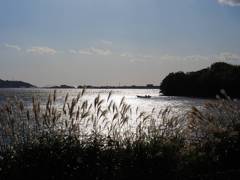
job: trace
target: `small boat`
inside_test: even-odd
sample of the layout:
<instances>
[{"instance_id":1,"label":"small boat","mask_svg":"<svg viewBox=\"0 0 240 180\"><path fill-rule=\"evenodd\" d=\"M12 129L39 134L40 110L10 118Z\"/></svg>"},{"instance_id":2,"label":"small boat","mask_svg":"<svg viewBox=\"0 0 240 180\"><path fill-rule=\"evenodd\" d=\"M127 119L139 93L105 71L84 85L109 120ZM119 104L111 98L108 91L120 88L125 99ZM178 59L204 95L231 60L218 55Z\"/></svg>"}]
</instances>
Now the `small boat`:
<instances>
[{"instance_id":1,"label":"small boat","mask_svg":"<svg viewBox=\"0 0 240 180\"><path fill-rule=\"evenodd\" d=\"M151 98L151 96L150 95L140 96L142 95L137 95L138 98Z\"/></svg>"}]
</instances>

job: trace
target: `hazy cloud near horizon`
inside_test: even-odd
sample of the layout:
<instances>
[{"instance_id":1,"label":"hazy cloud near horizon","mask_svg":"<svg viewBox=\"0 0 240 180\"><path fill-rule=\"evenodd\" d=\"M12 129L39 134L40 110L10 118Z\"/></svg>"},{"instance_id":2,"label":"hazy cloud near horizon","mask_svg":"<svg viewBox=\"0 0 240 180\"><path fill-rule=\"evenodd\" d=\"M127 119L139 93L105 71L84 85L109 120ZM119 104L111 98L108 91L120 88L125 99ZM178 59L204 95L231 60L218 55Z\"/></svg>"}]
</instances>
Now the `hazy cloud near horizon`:
<instances>
[{"instance_id":1,"label":"hazy cloud near horizon","mask_svg":"<svg viewBox=\"0 0 240 180\"><path fill-rule=\"evenodd\" d=\"M207 55L195 55L197 54L188 55L182 56L184 55L178 55L162 53L153 55L154 54L138 54L130 52L120 52L114 51L105 47L101 48L98 48L94 47L76 50L76 49L65 50L61 51L45 46L32 46L31 48L27 48L25 52L30 53L36 55L55 55L59 52L61 52L67 56L67 54L72 55L96 56L110 56L110 55L121 58L121 59L130 60L128 61L133 63L142 62L150 62L155 59L156 60L173 60L177 61L182 60L196 60L200 61L204 60L223 61L240 61L240 53L225 52L221 52L217 54ZM19 45L15 45L6 43L3 45L7 48L14 49L20 52L23 48L22 49ZM106 45L112 45L111 41L106 41Z\"/></svg>"},{"instance_id":2,"label":"hazy cloud near horizon","mask_svg":"<svg viewBox=\"0 0 240 180\"><path fill-rule=\"evenodd\" d=\"M240 5L240 0L110 0L42 0L38 1L30 0L0 0L0 79L17 79L26 81L39 86L50 84L68 84L77 85L81 84L104 85L133 84L137 85L151 83L158 84L168 73L178 71L192 71L207 67L214 62L223 61L235 64L240 64Z\"/></svg>"},{"instance_id":3,"label":"hazy cloud near horizon","mask_svg":"<svg viewBox=\"0 0 240 180\"><path fill-rule=\"evenodd\" d=\"M219 3L228 5L233 6L235 6L240 5L240 0L218 0Z\"/></svg>"},{"instance_id":4,"label":"hazy cloud near horizon","mask_svg":"<svg viewBox=\"0 0 240 180\"><path fill-rule=\"evenodd\" d=\"M88 49L81 49L78 51L80 54L87 55L98 55L107 56L112 54L112 51L110 49L104 48L98 48L92 47Z\"/></svg>"},{"instance_id":5,"label":"hazy cloud near horizon","mask_svg":"<svg viewBox=\"0 0 240 180\"><path fill-rule=\"evenodd\" d=\"M21 51L21 48L17 45L9 44L5 43L4 45L6 48L10 48L14 49L18 51Z\"/></svg>"},{"instance_id":6,"label":"hazy cloud near horizon","mask_svg":"<svg viewBox=\"0 0 240 180\"><path fill-rule=\"evenodd\" d=\"M52 48L46 47L42 46L44 47L38 46L34 46L36 47L32 47L26 50L27 53L30 53L38 55L55 55L57 52L58 51Z\"/></svg>"},{"instance_id":7,"label":"hazy cloud near horizon","mask_svg":"<svg viewBox=\"0 0 240 180\"><path fill-rule=\"evenodd\" d=\"M26 81L39 86L63 84L75 85L75 86L84 84L95 85L115 85L122 84L130 85L134 84L139 85L143 85L149 83L158 84L169 72L183 71L185 72L198 70L209 66L213 63L219 61L228 62L234 64L240 64L240 53L223 52L209 55L199 54L179 55L175 54L157 53L150 54L149 52L139 53L128 51L112 50L112 55L104 55L104 52L97 52L91 55L79 53L79 51L73 49L68 51L64 49L62 53L57 53L61 51L51 48L34 46L18 53L18 51L8 51L12 56L5 58L6 62L1 62L0 73L1 79L14 79ZM12 67L13 59L18 59L14 66Z\"/></svg>"}]
</instances>

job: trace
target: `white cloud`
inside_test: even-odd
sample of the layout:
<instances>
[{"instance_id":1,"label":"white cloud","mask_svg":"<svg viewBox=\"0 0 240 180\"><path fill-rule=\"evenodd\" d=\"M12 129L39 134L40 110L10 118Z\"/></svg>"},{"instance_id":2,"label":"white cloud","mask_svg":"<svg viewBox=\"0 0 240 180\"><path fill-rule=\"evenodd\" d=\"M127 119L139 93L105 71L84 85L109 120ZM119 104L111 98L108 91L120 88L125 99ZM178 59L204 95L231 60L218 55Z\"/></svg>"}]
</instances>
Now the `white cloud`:
<instances>
[{"instance_id":1,"label":"white cloud","mask_svg":"<svg viewBox=\"0 0 240 180\"><path fill-rule=\"evenodd\" d=\"M128 53L124 53L120 55L121 57L130 58L134 58L134 56L132 54Z\"/></svg>"},{"instance_id":2,"label":"white cloud","mask_svg":"<svg viewBox=\"0 0 240 180\"><path fill-rule=\"evenodd\" d=\"M103 48L99 48L91 47L93 48L85 49L81 49L77 52L79 52L79 54L88 55L96 55L107 56L112 54L112 51L109 49Z\"/></svg>"},{"instance_id":3,"label":"white cloud","mask_svg":"<svg viewBox=\"0 0 240 180\"><path fill-rule=\"evenodd\" d=\"M70 49L68 52L71 54L77 54L78 52L76 50Z\"/></svg>"},{"instance_id":4,"label":"white cloud","mask_svg":"<svg viewBox=\"0 0 240 180\"><path fill-rule=\"evenodd\" d=\"M240 0L218 0L219 3L232 6L239 6L240 4Z\"/></svg>"},{"instance_id":5,"label":"white cloud","mask_svg":"<svg viewBox=\"0 0 240 180\"><path fill-rule=\"evenodd\" d=\"M209 60L215 56L210 56L196 55L180 56L174 55L164 54L166 55L162 55L157 58L164 61L169 61L173 60L174 61L184 61L182 60L190 61L205 60Z\"/></svg>"},{"instance_id":6,"label":"white cloud","mask_svg":"<svg viewBox=\"0 0 240 180\"><path fill-rule=\"evenodd\" d=\"M32 47L29 49L27 49L28 54L29 53L43 55L54 55L58 52L56 50L48 47L35 46L37 47Z\"/></svg>"},{"instance_id":7,"label":"white cloud","mask_svg":"<svg viewBox=\"0 0 240 180\"><path fill-rule=\"evenodd\" d=\"M92 47L94 48L91 48L91 50L94 54L108 56L106 55L111 55L112 53L113 52L109 49L96 48Z\"/></svg>"},{"instance_id":8,"label":"white cloud","mask_svg":"<svg viewBox=\"0 0 240 180\"><path fill-rule=\"evenodd\" d=\"M144 55L140 54L135 55L137 54L127 53L123 53L119 55L124 58L128 58L131 63L135 63L140 62L140 63L145 62L151 59L153 59L153 56L151 55L146 55L148 54Z\"/></svg>"},{"instance_id":9,"label":"white cloud","mask_svg":"<svg viewBox=\"0 0 240 180\"><path fill-rule=\"evenodd\" d=\"M135 58L128 60L132 63L142 63L146 62L146 59L142 59Z\"/></svg>"},{"instance_id":10,"label":"white cloud","mask_svg":"<svg viewBox=\"0 0 240 180\"><path fill-rule=\"evenodd\" d=\"M92 53L91 49L82 49L78 51L80 53L78 54L87 55L93 55L93 51Z\"/></svg>"},{"instance_id":11,"label":"white cloud","mask_svg":"<svg viewBox=\"0 0 240 180\"><path fill-rule=\"evenodd\" d=\"M202 60L215 61L213 62L218 61L226 61L224 62L231 61L240 61L240 55L238 54L236 54L228 52L224 52L222 53L221 53L213 55L205 56L201 55L197 55L187 56L183 58L186 60Z\"/></svg>"},{"instance_id":12,"label":"white cloud","mask_svg":"<svg viewBox=\"0 0 240 180\"><path fill-rule=\"evenodd\" d=\"M111 41L105 40L101 40L100 42L105 45L112 45L114 43Z\"/></svg>"},{"instance_id":13,"label":"white cloud","mask_svg":"<svg viewBox=\"0 0 240 180\"><path fill-rule=\"evenodd\" d=\"M151 55L142 55L142 57L146 59L150 59L155 58Z\"/></svg>"},{"instance_id":14,"label":"white cloud","mask_svg":"<svg viewBox=\"0 0 240 180\"><path fill-rule=\"evenodd\" d=\"M165 61L198 61L210 61L214 62L219 61L240 61L240 55L228 52L223 52L225 53L221 53L213 55L208 55L210 56L204 55L195 55L183 56L171 55L165 54L167 55L160 55L157 59Z\"/></svg>"},{"instance_id":15,"label":"white cloud","mask_svg":"<svg viewBox=\"0 0 240 180\"><path fill-rule=\"evenodd\" d=\"M7 42L4 46L8 48L14 49L18 51L21 51L21 48L17 45L7 44Z\"/></svg>"},{"instance_id":16,"label":"white cloud","mask_svg":"<svg viewBox=\"0 0 240 180\"><path fill-rule=\"evenodd\" d=\"M221 53L216 57L219 59L225 61L240 61L240 55L238 54L237 54L226 52L222 53Z\"/></svg>"}]
</instances>

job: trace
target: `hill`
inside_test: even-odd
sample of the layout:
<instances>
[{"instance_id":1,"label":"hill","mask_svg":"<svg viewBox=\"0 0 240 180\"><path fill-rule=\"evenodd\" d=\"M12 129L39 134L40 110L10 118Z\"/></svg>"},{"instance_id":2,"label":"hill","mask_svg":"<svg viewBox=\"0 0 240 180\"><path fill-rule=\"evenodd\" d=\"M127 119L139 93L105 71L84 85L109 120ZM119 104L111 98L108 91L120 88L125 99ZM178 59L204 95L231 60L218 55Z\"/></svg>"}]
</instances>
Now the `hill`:
<instances>
[{"instance_id":1,"label":"hill","mask_svg":"<svg viewBox=\"0 0 240 180\"><path fill-rule=\"evenodd\" d=\"M6 80L6 81L0 79L0 88L34 88L35 86L31 84L25 82L19 81L10 81Z\"/></svg>"},{"instance_id":2,"label":"hill","mask_svg":"<svg viewBox=\"0 0 240 180\"><path fill-rule=\"evenodd\" d=\"M182 96L205 97L214 97L219 93L221 89L224 89L229 96L234 97L240 97L240 66L228 64L223 62L218 62L213 64L208 68L203 69L195 72L190 72L186 73L182 72L171 73L167 76L165 78L162 82L160 86L160 91L163 95L172 96Z\"/></svg>"}]
</instances>

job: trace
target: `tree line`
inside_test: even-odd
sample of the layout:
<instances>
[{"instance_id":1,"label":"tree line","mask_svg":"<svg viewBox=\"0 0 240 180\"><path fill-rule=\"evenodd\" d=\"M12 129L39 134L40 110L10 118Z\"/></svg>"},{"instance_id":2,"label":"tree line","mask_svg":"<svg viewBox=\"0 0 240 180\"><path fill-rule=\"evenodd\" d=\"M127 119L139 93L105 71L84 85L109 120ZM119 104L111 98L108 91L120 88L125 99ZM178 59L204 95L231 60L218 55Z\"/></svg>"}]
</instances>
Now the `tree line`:
<instances>
[{"instance_id":1,"label":"tree line","mask_svg":"<svg viewBox=\"0 0 240 180\"><path fill-rule=\"evenodd\" d=\"M240 66L236 65L232 65L227 63L221 62L216 62L209 67L195 72L186 72L188 73L181 72L171 73L163 79L160 85L160 91L163 95L172 96L181 96L202 97L214 97L219 94L222 89L231 97L240 97Z\"/></svg>"}]
</instances>

